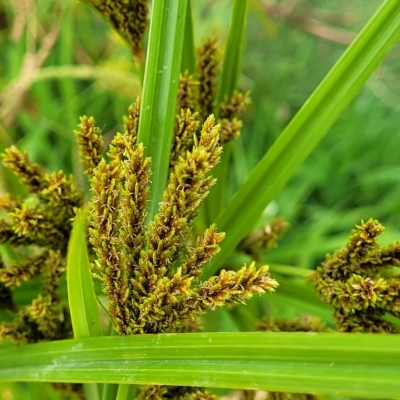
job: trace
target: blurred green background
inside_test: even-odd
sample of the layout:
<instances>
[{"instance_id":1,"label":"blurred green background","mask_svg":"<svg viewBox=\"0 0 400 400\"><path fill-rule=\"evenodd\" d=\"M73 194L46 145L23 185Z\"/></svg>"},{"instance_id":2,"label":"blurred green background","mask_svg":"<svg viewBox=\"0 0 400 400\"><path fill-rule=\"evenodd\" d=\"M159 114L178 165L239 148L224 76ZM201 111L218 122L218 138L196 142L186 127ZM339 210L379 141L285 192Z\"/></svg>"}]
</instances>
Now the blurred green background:
<instances>
[{"instance_id":1,"label":"blurred green background","mask_svg":"<svg viewBox=\"0 0 400 400\"><path fill-rule=\"evenodd\" d=\"M76 175L79 186L86 187L77 155L73 130L78 126L80 114L92 115L102 129L107 143L120 127L127 108L141 91L132 57L125 43L96 15L82 2L71 0L24 1L0 0L0 151L14 142L21 149L27 150L31 159L45 166L49 171L62 169ZM388 228L382 238L383 244L400 239L400 137L399 133L400 89L400 50L398 45L375 73L361 92L279 195L266 209L259 223L277 216L284 216L292 226L276 248L265 252L263 262L296 266L299 270L315 268L327 254L344 245L355 223L371 218L377 218ZM230 174L230 193L234 192L316 87L382 2L378 0L282 0L249 0L249 12L240 86L241 91L251 90L252 103L245 112L242 136L234 143ZM249 311L259 317L266 311L272 315L293 316L308 313L320 316L327 322L332 322L329 308L318 302L312 288L301 279L283 275L278 278L281 287L275 294L266 296L266 302L251 301L248 308L238 307L229 315L237 315L243 330L249 329L252 323ZM219 38L222 59L233 0L192 1L196 45L210 34ZM8 387L1 392L3 399L22 398L48 398L41 385L15 386L15 390ZM205 319L206 330L235 329L224 312L216 318ZM0 192L19 192L21 188L7 171L2 171Z\"/></svg>"}]
</instances>

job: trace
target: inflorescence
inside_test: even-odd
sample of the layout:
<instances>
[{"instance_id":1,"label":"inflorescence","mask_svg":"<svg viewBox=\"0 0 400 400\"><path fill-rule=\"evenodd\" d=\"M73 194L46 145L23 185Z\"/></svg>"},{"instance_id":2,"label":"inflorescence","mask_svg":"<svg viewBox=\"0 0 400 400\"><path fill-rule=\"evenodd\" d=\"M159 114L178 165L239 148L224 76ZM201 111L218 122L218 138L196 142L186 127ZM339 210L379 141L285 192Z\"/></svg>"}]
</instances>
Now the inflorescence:
<instances>
[{"instance_id":1,"label":"inflorescence","mask_svg":"<svg viewBox=\"0 0 400 400\"><path fill-rule=\"evenodd\" d=\"M183 325L206 310L233 303L243 302L256 293L275 290L277 283L268 276L268 266L263 266L257 269L253 263L236 272L222 270L219 274L202 283L199 278L203 267L219 250L219 245L225 234L217 232L214 224L195 240L193 247L189 245L192 222L215 180L208 173L218 163L222 149L218 143L220 127L212 115L207 118L198 134L193 134L193 148L175 159L158 213L147 226L146 222L147 216L148 183L150 176L150 159L143 156L143 146L136 141L138 106L133 106L125 123L125 131L116 135L112 141L108 153L109 161L98 158L102 145L100 136L92 118L82 118L78 134L81 152L90 179L93 197L90 208L90 241L96 254L95 275L103 282L103 290L109 299L109 310L119 334L154 333L181 330Z\"/></svg>"},{"instance_id":2,"label":"inflorescence","mask_svg":"<svg viewBox=\"0 0 400 400\"><path fill-rule=\"evenodd\" d=\"M385 313L400 318L400 282L393 268L400 266L400 242L396 242L387 246L380 246L376 239L385 229L377 220L371 219L358 225L353 231L348 244L331 255L327 255L326 259L310 278L323 300L331 304L333 308L338 330L342 332L366 332L397 333L398 329L395 325L385 319Z\"/></svg>"},{"instance_id":3,"label":"inflorescence","mask_svg":"<svg viewBox=\"0 0 400 400\"><path fill-rule=\"evenodd\" d=\"M7 195L0 199L2 214L0 221L0 242L3 247L3 256L0 262L0 306L8 310L13 321L0 324L0 339L7 338L21 343L68 338L72 332L68 310L62 303L57 292L60 284L60 279L65 270L65 258L69 236L76 208L82 207L83 195L77 190L73 177L66 177L63 172L45 173L40 166L30 161L26 153L21 152L12 145L3 156L3 164L17 175L27 188L29 193L25 199L14 197ZM41 275L41 287L39 295L27 307L17 307L13 300L13 291L23 283L32 280Z\"/></svg>"}]
</instances>

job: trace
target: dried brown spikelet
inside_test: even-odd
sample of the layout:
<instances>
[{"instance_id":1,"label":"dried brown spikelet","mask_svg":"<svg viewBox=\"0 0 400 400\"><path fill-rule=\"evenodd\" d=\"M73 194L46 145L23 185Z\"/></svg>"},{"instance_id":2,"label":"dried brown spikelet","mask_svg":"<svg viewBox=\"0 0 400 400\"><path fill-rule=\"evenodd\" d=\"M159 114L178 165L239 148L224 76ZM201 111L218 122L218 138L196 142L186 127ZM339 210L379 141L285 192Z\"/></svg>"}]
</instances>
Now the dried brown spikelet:
<instances>
[{"instance_id":1,"label":"dried brown spikelet","mask_svg":"<svg viewBox=\"0 0 400 400\"><path fill-rule=\"evenodd\" d=\"M74 131L77 137L77 140L82 162L86 168L86 174L91 176L93 168L95 168L100 162L102 158L102 153L104 148L104 144L102 136L101 131L96 125L93 117L88 118L86 115L80 118L79 130Z\"/></svg>"},{"instance_id":2,"label":"dried brown spikelet","mask_svg":"<svg viewBox=\"0 0 400 400\"><path fill-rule=\"evenodd\" d=\"M188 109L181 109L180 115L176 116L176 120L174 136L174 140L171 151L170 160L170 167L172 167L178 163L180 158L183 157L184 158L187 151L190 151L193 146L194 142L194 136L195 136L199 126L198 113L194 112L187 108Z\"/></svg>"},{"instance_id":3,"label":"dried brown spikelet","mask_svg":"<svg viewBox=\"0 0 400 400\"><path fill-rule=\"evenodd\" d=\"M5 152L2 156L5 167L14 172L28 188L31 193L36 193L44 188L44 180L43 182L44 173L41 167L37 164L30 161L28 156L26 152L20 152L14 145L5 150Z\"/></svg>"},{"instance_id":4,"label":"dried brown spikelet","mask_svg":"<svg viewBox=\"0 0 400 400\"><path fill-rule=\"evenodd\" d=\"M147 16L148 12L148 4L147 0L116 0L112 1L104 0L86 0L86 2L90 4L102 14L103 16L113 27L127 42L130 47L132 52L135 57L143 57L142 39L148 25L148 20Z\"/></svg>"},{"instance_id":5,"label":"dried brown spikelet","mask_svg":"<svg viewBox=\"0 0 400 400\"><path fill-rule=\"evenodd\" d=\"M313 283L323 300L331 304L335 310L334 316L339 330L346 332L394 332L399 331L392 324L384 320L384 314L389 313L400 318L400 280L395 276L390 276L387 269L400 264L400 241L387 246L380 246L376 240L377 236L383 232L384 228L378 221L370 219L353 230L348 244L331 255L327 255L325 260L310 277Z\"/></svg>"},{"instance_id":6,"label":"dried brown spikelet","mask_svg":"<svg viewBox=\"0 0 400 400\"><path fill-rule=\"evenodd\" d=\"M199 83L199 109L201 118L204 119L213 112L214 102L216 95L216 79L219 69L219 64L217 58L217 52L216 39L212 38L208 38L204 42L197 50L198 59L197 70L197 76Z\"/></svg>"},{"instance_id":7,"label":"dried brown spikelet","mask_svg":"<svg viewBox=\"0 0 400 400\"><path fill-rule=\"evenodd\" d=\"M285 233L289 226L289 224L283 217L279 217L268 222L262 229L258 229L252 232L242 240L238 246L238 250L243 252L258 260L260 259L260 254L262 250L269 249L277 246L277 240Z\"/></svg>"}]
</instances>

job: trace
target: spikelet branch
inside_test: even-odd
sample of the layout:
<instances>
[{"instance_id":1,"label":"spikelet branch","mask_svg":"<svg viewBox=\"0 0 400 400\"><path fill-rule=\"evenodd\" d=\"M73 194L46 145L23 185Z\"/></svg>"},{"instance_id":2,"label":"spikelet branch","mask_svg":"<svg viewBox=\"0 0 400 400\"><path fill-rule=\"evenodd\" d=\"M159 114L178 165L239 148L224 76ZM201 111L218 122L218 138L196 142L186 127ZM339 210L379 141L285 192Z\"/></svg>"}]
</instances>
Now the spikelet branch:
<instances>
[{"instance_id":1,"label":"spikelet branch","mask_svg":"<svg viewBox=\"0 0 400 400\"><path fill-rule=\"evenodd\" d=\"M96 125L93 117L88 118L86 115L80 118L79 130L74 131L77 137L77 140L80 151L82 162L86 168L86 172L90 178L92 171L100 162L102 158L102 153L104 148L104 144L102 136L101 131Z\"/></svg>"},{"instance_id":2,"label":"spikelet branch","mask_svg":"<svg viewBox=\"0 0 400 400\"><path fill-rule=\"evenodd\" d=\"M30 161L27 152L21 152L14 146L9 147L11 148L6 149L4 154L2 155L3 161L4 166L14 173L19 177L23 184L27 186L28 190L32 193L36 193L45 187L44 180L44 173L41 167L37 164Z\"/></svg>"},{"instance_id":3,"label":"spikelet branch","mask_svg":"<svg viewBox=\"0 0 400 400\"><path fill-rule=\"evenodd\" d=\"M198 61L197 68L197 72L199 84L199 109L201 117L204 119L209 115L213 113L213 110L216 93L216 79L219 69L218 54L215 38L207 38L204 42L197 50Z\"/></svg>"},{"instance_id":4,"label":"spikelet branch","mask_svg":"<svg viewBox=\"0 0 400 400\"><path fill-rule=\"evenodd\" d=\"M103 0L86 0L86 2L96 9L127 42L134 56L137 57L143 58L142 39L148 25L148 18L147 20L148 9L147 0L117 0L113 1Z\"/></svg>"},{"instance_id":5,"label":"spikelet branch","mask_svg":"<svg viewBox=\"0 0 400 400\"><path fill-rule=\"evenodd\" d=\"M348 244L331 255L327 255L326 259L310 278L323 299L335 308L334 314L339 330L347 332L396 332L397 330L392 324L384 320L384 314L389 313L399 318L400 304L400 282L397 277L390 277L389 268L400 264L400 241L385 247L378 244L377 237L384 231L384 227L377 221L371 219L357 227L353 231Z\"/></svg>"}]
</instances>

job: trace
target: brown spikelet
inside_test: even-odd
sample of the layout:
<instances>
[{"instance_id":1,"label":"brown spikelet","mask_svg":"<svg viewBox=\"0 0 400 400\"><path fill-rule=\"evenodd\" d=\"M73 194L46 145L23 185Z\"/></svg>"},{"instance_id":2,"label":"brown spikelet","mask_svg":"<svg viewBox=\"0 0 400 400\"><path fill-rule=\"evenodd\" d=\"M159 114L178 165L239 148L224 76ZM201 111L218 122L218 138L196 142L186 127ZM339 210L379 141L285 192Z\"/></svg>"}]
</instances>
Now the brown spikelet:
<instances>
[{"instance_id":1,"label":"brown spikelet","mask_svg":"<svg viewBox=\"0 0 400 400\"><path fill-rule=\"evenodd\" d=\"M238 117L245 109L250 103L249 92L243 94L243 93L234 92L234 93L230 99L223 102L220 106L220 113L219 113L221 128L221 143L224 144L230 141L236 139L240 135L240 131L242 127L242 121Z\"/></svg>"},{"instance_id":2,"label":"brown spikelet","mask_svg":"<svg viewBox=\"0 0 400 400\"><path fill-rule=\"evenodd\" d=\"M398 332L398 330L392 323L385 321L384 314L389 313L396 317L400 317L400 282L396 276L391 277L387 270L392 267L400 265L400 241L387 246L380 246L377 241L377 236L383 232L384 228L378 221L370 219L366 222L362 222L352 233L347 245L337 251L332 255L328 254L323 263L309 276L323 300L331 304L335 310L334 316L339 330L345 332Z\"/></svg>"},{"instance_id":3,"label":"brown spikelet","mask_svg":"<svg viewBox=\"0 0 400 400\"><path fill-rule=\"evenodd\" d=\"M182 110L189 109L193 112L199 108L198 100L199 92L199 82L191 75L186 71L184 74L180 76L178 91L178 95L177 108L178 112Z\"/></svg>"},{"instance_id":4,"label":"brown spikelet","mask_svg":"<svg viewBox=\"0 0 400 400\"><path fill-rule=\"evenodd\" d=\"M172 167L178 163L180 158L185 158L186 152L191 150L193 146L194 142L194 137L196 133L199 126L198 116L197 112L193 113L189 108L185 109L182 109L180 113L177 117L175 128L174 136L174 140L171 151L170 162L170 166Z\"/></svg>"},{"instance_id":5,"label":"brown spikelet","mask_svg":"<svg viewBox=\"0 0 400 400\"><path fill-rule=\"evenodd\" d=\"M14 146L9 147L11 148L6 149L4 154L2 156L5 167L14 172L28 188L31 193L36 193L42 189L43 189L44 185L43 179L44 173L41 167L37 164L30 161L28 156L26 152L21 152Z\"/></svg>"},{"instance_id":6,"label":"brown spikelet","mask_svg":"<svg viewBox=\"0 0 400 400\"><path fill-rule=\"evenodd\" d=\"M148 4L147 0L117 0L113 1L103 0L85 0L99 12L126 41L130 47L134 56L143 58L142 39L148 25L147 13L148 15Z\"/></svg>"},{"instance_id":7,"label":"brown spikelet","mask_svg":"<svg viewBox=\"0 0 400 400\"><path fill-rule=\"evenodd\" d=\"M213 38L209 38L197 49L198 61L197 70L199 85L199 109L201 118L204 119L209 115L213 113L214 102L216 93L216 77L218 73L219 65L217 58L217 51L216 40Z\"/></svg>"},{"instance_id":8,"label":"brown spikelet","mask_svg":"<svg viewBox=\"0 0 400 400\"><path fill-rule=\"evenodd\" d=\"M124 126L125 130L124 132L124 136L130 145L136 144L138 129L139 120L140 112L140 101L138 96L136 102L130 105L128 109L128 115L123 118Z\"/></svg>"},{"instance_id":9,"label":"brown spikelet","mask_svg":"<svg viewBox=\"0 0 400 400\"><path fill-rule=\"evenodd\" d=\"M218 276L211 278L200 286L199 291L201 306L213 309L224 304L235 303L242 303L252 297L253 293L257 293L261 294L266 291L273 292L279 284L268 276L268 266L263 266L257 270L253 262L248 266L244 266L238 272L222 270Z\"/></svg>"},{"instance_id":10,"label":"brown spikelet","mask_svg":"<svg viewBox=\"0 0 400 400\"><path fill-rule=\"evenodd\" d=\"M284 218L280 217L270 221L263 228L253 231L249 234L242 240L238 246L238 250L243 252L249 255L254 259L259 260L261 251L265 249L271 249L277 245L277 240L285 233L289 226L288 222Z\"/></svg>"},{"instance_id":11,"label":"brown spikelet","mask_svg":"<svg viewBox=\"0 0 400 400\"><path fill-rule=\"evenodd\" d=\"M77 140L81 157L83 163L86 168L86 172L90 177L94 168L98 165L102 158L102 154L104 146L103 139L101 134L101 130L95 125L95 121L93 117L89 118L83 115L80 120L79 130L74 131L77 137Z\"/></svg>"}]
</instances>

